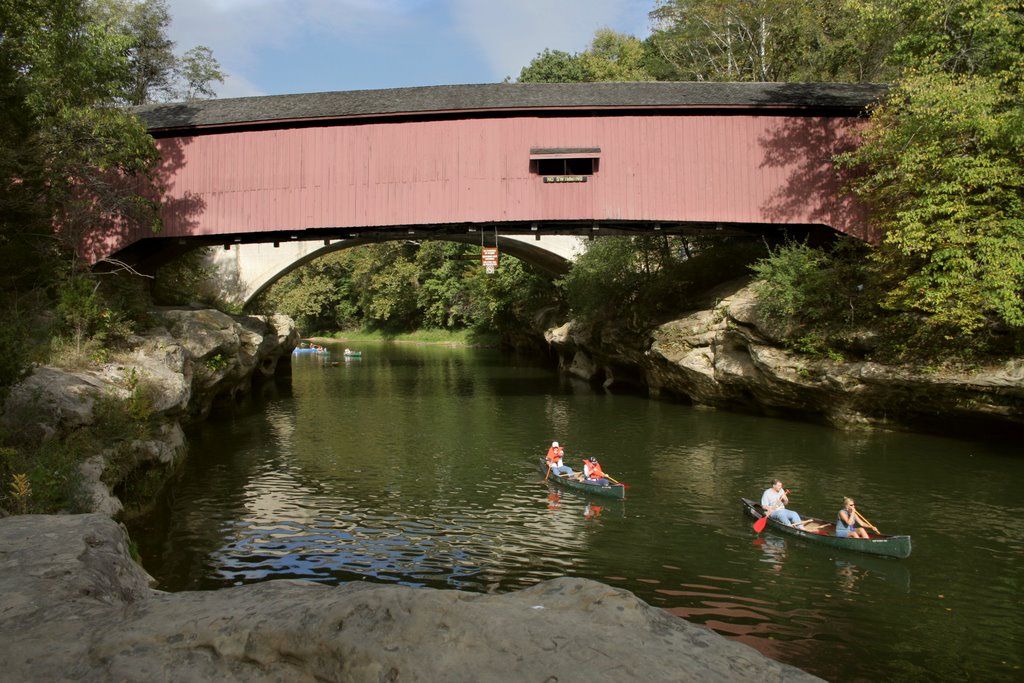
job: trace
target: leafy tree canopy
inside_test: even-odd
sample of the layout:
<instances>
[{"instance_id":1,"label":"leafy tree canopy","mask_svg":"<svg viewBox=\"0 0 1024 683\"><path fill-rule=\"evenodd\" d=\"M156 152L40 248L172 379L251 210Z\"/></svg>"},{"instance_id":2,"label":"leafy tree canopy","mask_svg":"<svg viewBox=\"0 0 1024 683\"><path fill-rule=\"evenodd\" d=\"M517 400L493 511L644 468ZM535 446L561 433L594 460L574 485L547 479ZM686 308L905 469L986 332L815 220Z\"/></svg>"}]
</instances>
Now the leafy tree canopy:
<instances>
[{"instance_id":1,"label":"leafy tree canopy","mask_svg":"<svg viewBox=\"0 0 1024 683\"><path fill-rule=\"evenodd\" d=\"M885 59L893 38L892 25L884 22L883 17L865 13L859 0L706 0L657 0L651 13L654 29L646 42L649 56L649 70L660 80L760 81L865 81L887 78Z\"/></svg>"},{"instance_id":2,"label":"leafy tree canopy","mask_svg":"<svg viewBox=\"0 0 1024 683\"><path fill-rule=\"evenodd\" d=\"M427 240L422 242L388 242L351 248L329 254L299 268L275 283L254 307L259 310L282 312L294 318L301 329L308 333L355 329L364 329L395 334L426 328L457 331L467 329L481 333L511 336L531 328L530 317L543 306L558 306L558 299L552 282L529 271L517 259L505 257L495 275L486 275L480 265L480 247L448 242Z\"/></svg>"},{"instance_id":3,"label":"leafy tree canopy","mask_svg":"<svg viewBox=\"0 0 1024 683\"><path fill-rule=\"evenodd\" d=\"M894 310L924 313L927 326L946 332L951 341L963 334L981 333L1002 327L1024 331L1024 52L1024 13L996 0L867 2L866 3L907 28L895 45L894 57L908 66L889 98L874 110L860 149L842 158L842 162L863 172L853 187L872 209L872 221L885 237L875 256L889 283L883 303Z\"/></svg>"},{"instance_id":4,"label":"leafy tree canopy","mask_svg":"<svg viewBox=\"0 0 1024 683\"><path fill-rule=\"evenodd\" d=\"M183 64L190 64L191 91L202 93L219 74L209 52L198 52L182 60L175 59L165 33L169 19L164 0L0 0L0 329L0 388L17 379L46 333L33 325L45 323L44 310L55 310L64 328L94 335L103 331L94 318L112 319L109 311L82 293L96 293L95 283L84 284L85 266L73 258L83 232L118 220L156 227L155 194L140 195L137 180L152 184L157 154L153 141L137 118L124 106L170 95ZM72 301L88 301L88 307L73 312Z\"/></svg>"},{"instance_id":5,"label":"leafy tree canopy","mask_svg":"<svg viewBox=\"0 0 1024 683\"><path fill-rule=\"evenodd\" d=\"M646 57L642 42L634 37L603 28L597 31L589 48L582 53L572 54L556 50L545 49L528 66L523 68L518 79L520 83L597 82L632 81L654 80L646 71L645 63Z\"/></svg>"},{"instance_id":6,"label":"leafy tree canopy","mask_svg":"<svg viewBox=\"0 0 1024 683\"><path fill-rule=\"evenodd\" d=\"M91 19L108 30L122 35L124 39L123 49L127 72L122 80L123 90L121 97L126 104L136 105L162 101L185 100L214 97L213 82L223 82L224 75L211 50L204 46L193 47L180 56L174 53L175 43L169 39L167 32L171 19L166 0L88 0Z\"/></svg>"}]
</instances>

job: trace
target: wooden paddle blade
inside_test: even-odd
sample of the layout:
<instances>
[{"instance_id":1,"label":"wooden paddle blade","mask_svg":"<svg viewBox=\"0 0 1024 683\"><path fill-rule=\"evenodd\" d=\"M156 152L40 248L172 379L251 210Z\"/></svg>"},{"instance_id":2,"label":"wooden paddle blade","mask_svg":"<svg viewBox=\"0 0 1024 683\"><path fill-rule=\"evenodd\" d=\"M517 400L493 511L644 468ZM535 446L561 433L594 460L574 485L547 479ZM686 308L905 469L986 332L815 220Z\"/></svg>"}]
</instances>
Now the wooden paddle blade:
<instances>
[{"instance_id":1,"label":"wooden paddle blade","mask_svg":"<svg viewBox=\"0 0 1024 683\"><path fill-rule=\"evenodd\" d=\"M754 522L752 526L753 530L757 533L762 532L767 524L768 518L767 514Z\"/></svg>"}]
</instances>

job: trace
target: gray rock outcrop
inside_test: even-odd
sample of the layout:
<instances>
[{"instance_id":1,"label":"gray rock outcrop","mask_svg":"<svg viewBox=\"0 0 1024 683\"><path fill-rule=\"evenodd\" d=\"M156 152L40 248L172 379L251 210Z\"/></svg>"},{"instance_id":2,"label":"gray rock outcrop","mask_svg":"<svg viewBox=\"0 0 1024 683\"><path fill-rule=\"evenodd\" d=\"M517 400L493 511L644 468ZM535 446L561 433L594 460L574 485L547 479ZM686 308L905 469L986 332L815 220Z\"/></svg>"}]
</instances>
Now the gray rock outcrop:
<instances>
[{"instance_id":1,"label":"gray rock outcrop","mask_svg":"<svg viewBox=\"0 0 1024 683\"><path fill-rule=\"evenodd\" d=\"M285 316L233 316L208 308L159 308L152 311L159 322L144 335L130 339L130 348L113 360L94 368L73 371L47 367L36 368L27 378L11 389L0 415L0 425L14 438L37 443L65 435L103 419L96 409L98 401L108 398L123 400L138 399L150 424L149 437L117 445L121 450L120 459L129 461L119 476L125 476L134 469L154 465L171 470L185 454L186 445L182 425L205 417L218 402L228 402L251 390L253 383L271 379L299 339L293 322ZM81 467L85 498L93 511L116 516L123 508L111 491L119 482L109 469L110 450L89 456Z\"/></svg>"},{"instance_id":2,"label":"gray rock outcrop","mask_svg":"<svg viewBox=\"0 0 1024 683\"><path fill-rule=\"evenodd\" d=\"M740 282L716 293L716 304L655 328L649 340L569 324L550 330L545 337L559 353L561 367L569 374L608 387L621 383L647 389L651 395L681 396L696 405L818 420L842 429L875 428L967 433L1001 429L1009 432L1024 427L1024 359L1009 360L997 366L958 371L891 366L869 361L849 362L811 358L788 351L758 317L752 288Z\"/></svg>"},{"instance_id":3,"label":"gray rock outcrop","mask_svg":"<svg viewBox=\"0 0 1024 683\"><path fill-rule=\"evenodd\" d=\"M336 587L301 581L276 581L210 592L165 593L149 589L150 577L128 557L125 531L104 515L14 516L0 521L0 679L20 682L111 681L156 683L305 681L471 683L517 681L602 683L694 681L813 681L817 678L644 603L629 592L584 579L554 579L514 593L491 595L354 582Z\"/></svg>"}]
</instances>

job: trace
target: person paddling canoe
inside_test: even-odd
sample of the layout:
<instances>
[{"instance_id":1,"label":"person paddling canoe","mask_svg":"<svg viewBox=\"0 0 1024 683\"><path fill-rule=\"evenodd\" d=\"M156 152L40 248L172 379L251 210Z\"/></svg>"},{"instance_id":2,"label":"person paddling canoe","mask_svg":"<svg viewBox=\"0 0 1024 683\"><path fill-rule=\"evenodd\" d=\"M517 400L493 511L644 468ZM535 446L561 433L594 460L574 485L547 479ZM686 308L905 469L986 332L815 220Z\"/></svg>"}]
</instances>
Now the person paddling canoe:
<instances>
[{"instance_id":1,"label":"person paddling canoe","mask_svg":"<svg viewBox=\"0 0 1024 683\"><path fill-rule=\"evenodd\" d=\"M787 525L797 525L801 523L800 515L794 511L786 508L788 501L787 491L783 490L783 486L781 481L777 479L773 479L770 487L764 491L761 501L761 505L767 515Z\"/></svg>"},{"instance_id":2,"label":"person paddling canoe","mask_svg":"<svg viewBox=\"0 0 1024 683\"><path fill-rule=\"evenodd\" d=\"M564 450L557 441L554 441L548 451L546 456L549 472L558 476L570 476L574 474L573 470L569 467L564 465L563 458L564 454Z\"/></svg>"},{"instance_id":3,"label":"person paddling canoe","mask_svg":"<svg viewBox=\"0 0 1024 683\"><path fill-rule=\"evenodd\" d=\"M584 479L589 483L602 486L609 486L608 476L603 472L597 458L592 456L583 460L583 471Z\"/></svg>"},{"instance_id":4,"label":"person paddling canoe","mask_svg":"<svg viewBox=\"0 0 1024 683\"><path fill-rule=\"evenodd\" d=\"M849 497L844 497L843 501L844 507L839 510L836 523L836 536L843 537L851 537L868 539L869 535L857 513L855 501Z\"/></svg>"}]
</instances>

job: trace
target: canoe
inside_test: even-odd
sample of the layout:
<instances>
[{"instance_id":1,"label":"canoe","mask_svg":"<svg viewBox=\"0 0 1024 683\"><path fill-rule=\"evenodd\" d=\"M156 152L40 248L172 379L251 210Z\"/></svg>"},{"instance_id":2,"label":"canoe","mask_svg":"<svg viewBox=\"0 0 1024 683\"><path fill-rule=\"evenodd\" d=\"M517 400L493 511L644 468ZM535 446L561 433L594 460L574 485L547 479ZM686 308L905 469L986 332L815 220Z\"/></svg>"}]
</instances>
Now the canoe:
<instances>
[{"instance_id":1,"label":"canoe","mask_svg":"<svg viewBox=\"0 0 1024 683\"><path fill-rule=\"evenodd\" d=\"M892 535L876 534L869 531L869 539L842 537L835 536L836 523L802 516L801 519L809 521L797 527L790 526L773 518L768 519L768 527L775 531L792 535L810 541L831 547L896 558L907 558L911 553L911 537L904 535ZM759 502L744 498L740 498L746 511L754 519L764 518L764 511Z\"/></svg>"},{"instance_id":2,"label":"canoe","mask_svg":"<svg viewBox=\"0 0 1024 683\"><path fill-rule=\"evenodd\" d=\"M318 353L325 354L329 353L327 349L323 348L318 348L296 347L292 352L293 354L314 353Z\"/></svg>"},{"instance_id":3,"label":"canoe","mask_svg":"<svg viewBox=\"0 0 1024 683\"><path fill-rule=\"evenodd\" d=\"M620 499L625 499L625 486L621 484L611 483L605 486L578 480L572 479L566 476L560 476L553 473L547 477L547 481L572 489L594 495ZM548 468L546 459L542 457L538 462L539 468L543 473L547 474Z\"/></svg>"},{"instance_id":4,"label":"canoe","mask_svg":"<svg viewBox=\"0 0 1024 683\"><path fill-rule=\"evenodd\" d=\"M345 351L343 355L347 358L361 358L363 352L359 351Z\"/></svg>"}]
</instances>

